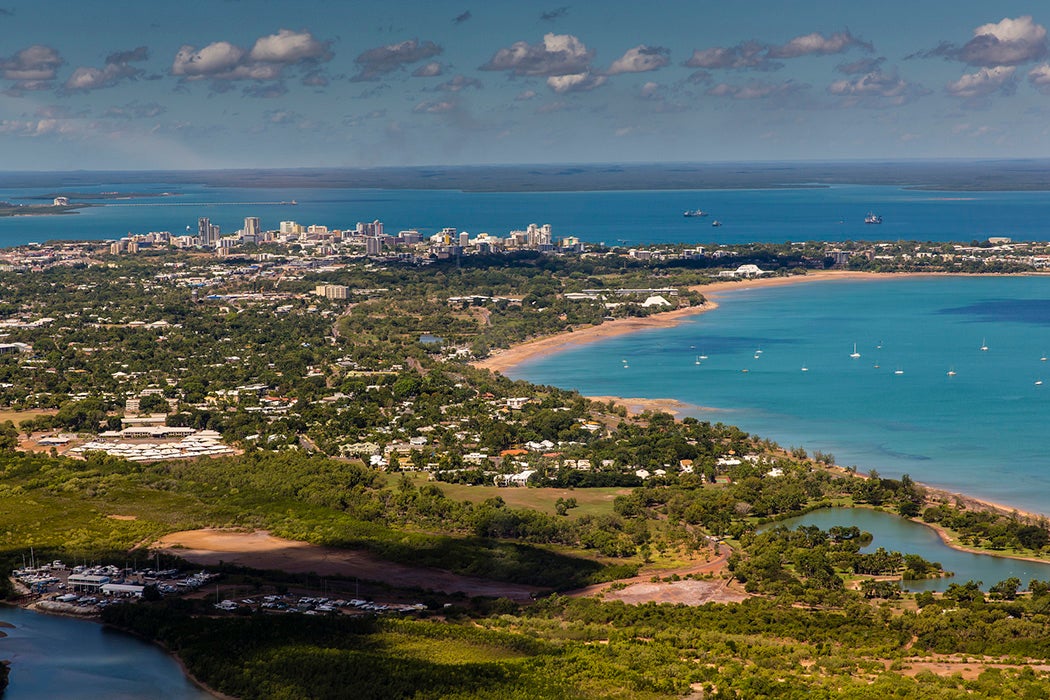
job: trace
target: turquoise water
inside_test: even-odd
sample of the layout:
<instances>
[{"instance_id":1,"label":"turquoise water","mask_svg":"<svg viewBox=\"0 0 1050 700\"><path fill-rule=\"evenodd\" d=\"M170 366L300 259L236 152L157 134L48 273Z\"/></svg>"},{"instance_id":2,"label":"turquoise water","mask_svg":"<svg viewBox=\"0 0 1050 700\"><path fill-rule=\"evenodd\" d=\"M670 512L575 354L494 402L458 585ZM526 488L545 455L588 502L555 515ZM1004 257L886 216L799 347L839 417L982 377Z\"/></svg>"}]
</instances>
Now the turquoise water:
<instances>
[{"instance_id":1,"label":"turquoise water","mask_svg":"<svg viewBox=\"0 0 1050 700\"><path fill-rule=\"evenodd\" d=\"M1050 422L1050 363L1040 360L1050 352L1050 278L1018 277L896 278L877 281L830 281L726 293L718 297L720 308L674 327L621 336L536 359L508 372L513 377L578 389L585 394L672 398L694 405L692 413L703 420L725 422L782 444L833 453L838 463L894 477L906 473L916 480L1039 512L1050 513L1050 461L1045 433ZM855 342L861 358L850 358ZM710 358L696 365L700 353Z\"/></svg>"},{"instance_id":2,"label":"turquoise water","mask_svg":"<svg viewBox=\"0 0 1050 700\"><path fill-rule=\"evenodd\" d=\"M997 583L1011 577L1018 577L1025 589L1031 579L1050 580L1050 563L1035 563L955 550L945 545L934 530L888 513L865 509L831 508L816 511L776 523L794 529L800 526L816 526L824 530L837 525L857 527L873 534L874 540L860 551L867 553L881 547L887 550L920 555L929 561L940 562L945 570L955 573L952 578L902 582L903 588L912 591L944 591L952 582L962 584L969 580L981 581L985 590Z\"/></svg>"},{"instance_id":3,"label":"turquoise water","mask_svg":"<svg viewBox=\"0 0 1050 700\"><path fill-rule=\"evenodd\" d=\"M116 181L71 189L78 191L151 193L147 198L109 202L74 215L0 218L0 247L57 239L104 239L152 231L196 231L198 217L207 216L227 234L240 229L246 216L259 216L264 229L277 229L281 220L323 224L333 228L353 228L358 221L383 220L388 232L414 228L428 234L449 226L474 234L485 232L500 236L533 223L551 223L557 237L576 236L586 241L637 246L655 243L729 243L819 240L971 240L1003 235L1019 240L1046 240L1045 222L1050 220L1050 192L1003 192L947 193L905 190L897 187L848 185L800 189L522 193L481 193L435 190L382 190L226 188L165 183L131 184ZM71 190L57 186L46 188L0 188L0 200L22 203L40 203L29 197ZM881 214L884 223L875 227L862 222L868 210ZM711 212L708 218L683 218L682 211L699 208ZM720 229L709 225L714 218L724 223ZM279 204L296 199L297 207Z\"/></svg>"},{"instance_id":4,"label":"turquoise water","mask_svg":"<svg viewBox=\"0 0 1050 700\"><path fill-rule=\"evenodd\" d=\"M38 700L45 698L128 700L203 700L213 696L195 687L185 676L176 662L156 646L89 621L40 614L17 608L5 608L0 614L0 618L15 626L1 630L8 635L0 640L0 659L11 660L9 685L3 696L5 700Z\"/></svg>"}]
</instances>

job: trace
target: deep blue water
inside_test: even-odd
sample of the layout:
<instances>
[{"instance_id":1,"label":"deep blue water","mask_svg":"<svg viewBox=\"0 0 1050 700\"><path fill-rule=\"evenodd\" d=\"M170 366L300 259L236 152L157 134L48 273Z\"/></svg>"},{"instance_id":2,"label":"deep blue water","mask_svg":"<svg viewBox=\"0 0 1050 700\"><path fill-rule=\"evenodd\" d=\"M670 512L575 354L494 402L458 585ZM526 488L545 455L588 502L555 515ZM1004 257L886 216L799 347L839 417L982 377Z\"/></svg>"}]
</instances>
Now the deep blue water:
<instances>
[{"instance_id":1,"label":"deep blue water","mask_svg":"<svg viewBox=\"0 0 1050 700\"><path fill-rule=\"evenodd\" d=\"M0 613L1 619L14 625L0 641L0 659L11 660L9 685L3 696L5 700L39 700L45 698L66 698L72 700L140 700L147 697L156 700L201 700L214 697L195 687L185 676L176 662L158 647L126 634L109 629L90 621L44 615L17 608L4 608Z\"/></svg>"},{"instance_id":2,"label":"deep blue water","mask_svg":"<svg viewBox=\"0 0 1050 700\"><path fill-rule=\"evenodd\" d=\"M917 554L928 560L941 563L944 570L952 572L955 576L950 578L901 582L904 589L914 591L944 591L952 582L962 584L970 580L981 581L985 590L997 583L1011 577L1017 577L1025 588L1032 579L1050 580L1050 563L1037 563L955 550L944 544L936 532L930 528L890 514L866 509L829 508L775 523L792 529L802 526L816 526L824 530L837 525L857 527L874 535L874 540L860 551L867 553L881 547L889 551Z\"/></svg>"},{"instance_id":3,"label":"deep blue water","mask_svg":"<svg viewBox=\"0 0 1050 700\"><path fill-rule=\"evenodd\" d=\"M523 193L477 193L461 191L220 188L159 183L132 185L111 181L92 188L76 187L76 191L155 193L156 197L108 202L75 215L0 219L0 247L53 239L111 239L133 233L166 230L176 234L196 229L198 216L209 216L226 234L240 229L246 216L259 216L264 229L277 229L282 219L352 229L358 221L383 220L389 233L412 227L427 234L449 226L475 234L483 232L501 236L532 223L551 223L557 237L576 236L586 241L610 244L779 242L813 240L969 240L1006 235L1018 240L1047 240L1046 222L1050 220L1050 192L1002 192L946 193L907 190L896 187L847 185L804 189ZM31 204L30 196L61 192L60 188L0 188L0 200ZM882 225L865 225L862 220L870 210L883 216ZM708 218L685 218L682 211L699 208L711 213ZM721 228L711 228L714 218L724 223ZM279 202L298 201L294 207ZM160 197L166 191L179 196Z\"/></svg>"},{"instance_id":4,"label":"deep blue water","mask_svg":"<svg viewBox=\"0 0 1050 700\"><path fill-rule=\"evenodd\" d=\"M827 281L719 294L719 309L693 318L674 328L649 330L572 349L522 364L508 375L579 390L590 395L674 398L693 405L692 413L701 419L732 424L782 444L833 453L839 463L894 476L906 473L916 480L1042 513L1050 513L1050 457L1045 434L1050 420L1050 361L1041 361L1050 351L1050 278L1011 277L895 278L877 281ZM855 343L861 358L850 358ZM700 353L710 358L696 365Z\"/></svg>"}]
</instances>

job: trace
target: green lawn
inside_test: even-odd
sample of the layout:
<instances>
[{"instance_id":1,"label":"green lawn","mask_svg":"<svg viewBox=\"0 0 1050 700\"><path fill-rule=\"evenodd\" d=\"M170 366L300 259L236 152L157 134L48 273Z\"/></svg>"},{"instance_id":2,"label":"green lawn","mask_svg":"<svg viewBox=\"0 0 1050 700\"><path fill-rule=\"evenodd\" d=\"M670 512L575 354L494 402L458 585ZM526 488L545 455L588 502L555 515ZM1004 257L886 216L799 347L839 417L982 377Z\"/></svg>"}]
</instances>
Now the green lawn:
<instances>
[{"instance_id":1,"label":"green lawn","mask_svg":"<svg viewBox=\"0 0 1050 700\"><path fill-rule=\"evenodd\" d=\"M599 515L612 513L613 502L616 496L630 494L632 489L619 487L574 489L553 488L476 486L438 482L428 482L428 475L421 473L407 473L417 487L429 483L437 485L448 498L460 501L481 502L489 498L500 497L512 508L527 508L555 515L555 502L559 499L575 498L579 507L569 510L570 517L582 515ZM387 477L391 486L396 485L402 474L389 474Z\"/></svg>"}]
</instances>

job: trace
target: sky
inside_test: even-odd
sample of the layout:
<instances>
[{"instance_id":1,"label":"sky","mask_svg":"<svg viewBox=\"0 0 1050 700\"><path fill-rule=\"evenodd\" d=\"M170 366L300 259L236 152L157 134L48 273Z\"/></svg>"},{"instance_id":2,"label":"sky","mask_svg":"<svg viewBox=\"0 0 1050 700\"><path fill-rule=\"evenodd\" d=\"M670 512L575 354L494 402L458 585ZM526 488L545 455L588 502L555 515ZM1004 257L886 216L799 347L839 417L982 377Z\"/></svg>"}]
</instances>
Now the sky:
<instances>
[{"instance_id":1,"label":"sky","mask_svg":"<svg viewBox=\"0 0 1050 700\"><path fill-rule=\"evenodd\" d=\"M9 170L266 168L542 163L755 161L1050 157L1050 4L1036 2L969 0L880 0L876 2L761 0L446 1L188 0L172 3L114 0L0 0L0 169Z\"/></svg>"}]
</instances>

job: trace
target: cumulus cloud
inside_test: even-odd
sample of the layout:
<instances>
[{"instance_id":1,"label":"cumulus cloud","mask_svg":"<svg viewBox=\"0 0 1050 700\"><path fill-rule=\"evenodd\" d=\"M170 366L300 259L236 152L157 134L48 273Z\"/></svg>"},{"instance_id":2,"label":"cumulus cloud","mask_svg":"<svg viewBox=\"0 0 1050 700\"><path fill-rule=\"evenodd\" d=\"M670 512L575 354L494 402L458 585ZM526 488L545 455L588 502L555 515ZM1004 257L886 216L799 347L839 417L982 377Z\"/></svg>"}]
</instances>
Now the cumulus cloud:
<instances>
[{"instance_id":1,"label":"cumulus cloud","mask_svg":"<svg viewBox=\"0 0 1050 700\"><path fill-rule=\"evenodd\" d=\"M946 88L949 95L965 99L975 99L989 96L996 93L1010 94L1016 89L1015 67L1009 66L999 66L992 68L983 68L975 73L963 75L960 79L949 83Z\"/></svg>"},{"instance_id":2,"label":"cumulus cloud","mask_svg":"<svg viewBox=\"0 0 1050 700\"><path fill-rule=\"evenodd\" d=\"M1027 75L1029 83L1034 87L1045 94L1050 94L1050 64L1044 63L1030 70Z\"/></svg>"},{"instance_id":3,"label":"cumulus cloud","mask_svg":"<svg viewBox=\"0 0 1050 700\"><path fill-rule=\"evenodd\" d=\"M583 73L553 76L548 77L546 82L553 91L560 94L572 92L584 92L592 90L602 85L606 82L606 76L596 75L586 72Z\"/></svg>"},{"instance_id":4,"label":"cumulus cloud","mask_svg":"<svg viewBox=\"0 0 1050 700\"><path fill-rule=\"evenodd\" d=\"M780 68L783 64L769 60L767 53L769 47L765 44L752 40L728 47L716 47L694 50L693 55L683 64L688 67L706 69L750 69L770 71Z\"/></svg>"},{"instance_id":5,"label":"cumulus cloud","mask_svg":"<svg viewBox=\"0 0 1050 700\"><path fill-rule=\"evenodd\" d=\"M148 47L143 46L127 51L120 51L112 53L107 57L103 68L87 67L78 67L66 81L62 89L69 92L87 91L114 86L126 79L136 79L144 73L143 69L130 65L134 62L146 61L149 57Z\"/></svg>"},{"instance_id":6,"label":"cumulus cloud","mask_svg":"<svg viewBox=\"0 0 1050 700\"><path fill-rule=\"evenodd\" d=\"M252 61L268 63L289 64L294 64L306 61L330 61L331 55L328 42L321 42L314 38L311 33L306 31L298 32L286 29L280 29L277 34L265 36L257 39L248 57Z\"/></svg>"},{"instance_id":7,"label":"cumulus cloud","mask_svg":"<svg viewBox=\"0 0 1050 700\"><path fill-rule=\"evenodd\" d=\"M707 90L705 94L716 97L726 97L738 100L750 100L789 96L808 89L808 85L798 83L792 80L779 83L772 83L761 81L752 81L745 85L734 85L723 83L714 86Z\"/></svg>"},{"instance_id":8,"label":"cumulus cloud","mask_svg":"<svg viewBox=\"0 0 1050 700\"><path fill-rule=\"evenodd\" d=\"M825 55L842 53L854 47L860 48L867 51L874 51L873 45L852 35L849 29L826 37L820 33L816 32L796 37L782 46L773 46L769 48L767 54L769 58L792 58L810 55Z\"/></svg>"},{"instance_id":9,"label":"cumulus cloud","mask_svg":"<svg viewBox=\"0 0 1050 700\"><path fill-rule=\"evenodd\" d=\"M669 57L670 53L669 49L662 47L652 47L644 45L640 45L629 50L611 65L607 72L611 75L652 71L668 65L670 61Z\"/></svg>"},{"instance_id":10,"label":"cumulus cloud","mask_svg":"<svg viewBox=\"0 0 1050 700\"><path fill-rule=\"evenodd\" d=\"M907 58L918 58L941 57L964 62L970 65L987 67L1004 66L1014 66L1044 58L1047 54L1047 32L1045 27L1035 22L1031 16L1025 15L1014 19L1006 18L997 23L990 23L976 27L970 40L961 46L948 42L943 42L933 49L913 54Z\"/></svg>"},{"instance_id":11,"label":"cumulus cloud","mask_svg":"<svg viewBox=\"0 0 1050 700\"><path fill-rule=\"evenodd\" d=\"M435 89L447 92L457 92L472 87L478 89L482 89L482 84L479 80L461 75L456 75L451 79L440 84Z\"/></svg>"},{"instance_id":12,"label":"cumulus cloud","mask_svg":"<svg viewBox=\"0 0 1050 700\"><path fill-rule=\"evenodd\" d=\"M223 77L230 75L240 66L245 54L244 50L226 41L219 41L198 49L190 45L183 45L176 54L171 70L172 75L193 79Z\"/></svg>"},{"instance_id":13,"label":"cumulus cloud","mask_svg":"<svg viewBox=\"0 0 1050 700\"><path fill-rule=\"evenodd\" d=\"M50 87L58 69L64 62L57 50L45 45L36 44L21 50L7 58L0 59L0 73L5 79L16 81L15 90L31 90L46 89Z\"/></svg>"},{"instance_id":14,"label":"cumulus cloud","mask_svg":"<svg viewBox=\"0 0 1050 700\"><path fill-rule=\"evenodd\" d=\"M830 94L843 98L843 106L885 107L902 105L915 98L930 93L925 88L907 82L899 76L896 70L884 71L877 69L866 74L850 79L835 81L827 89Z\"/></svg>"},{"instance_id":15,"label":"cumulus cloud","mask_svg":"<svg viewBox=\"0 0 1050 700\"><path fill-rule=\"evenodd\" d=\"M360 67L359 73L351 79L357 81L369 81L376 80L407 65L431 58L443 52L442 47L430 41L420 42L417 38L402 42L378 47L366 50L356 57L355 61Z\"/></svg>"},{"instance_id":16,"label":"cumulus cloud","mask_svg":"<svg viewBox=\"0 0 1050 700\"><path fill-rule=\"evenodd\" d=\"M412 72L412 77L436 77L443 74L443 67L441 63L437 62L428 62Z\"/></svg>"},{"instance_id":17,"label":"cumulus cloud","mask_svg":"<svg viewBox=\"0 0 1050 700\"><path fill-rule=\"evenodd\" d=\"M319 64L333 58L327 42L320 42L308 32L282 29L276 34L259 37L250 51L226 41L214 42L200 49L191 45L183 45L176 54L170 73L187 81L207 79L212 81L212 89L220 92L230 89L221 82L240 80L273 81L281 79L288 67L299 67L307 72L303 83L315 85L324 84L327 80L318 69ZM251 92L261 94L274 91L275 87L253 88Z\"/></svg>"},{"instance_id":18,"label":"cumulus cloud","mask_svg":"<svg viewBox=\"0 0 1050 700\"><path fill-rule=\"evenodd\" d=\"M594 52L590 50L574 35L548 33L544 35L542 43L530 44L524 41L518 41L509 47L498 50L488 62L480 67L480 70L495 71L507 71L518 76L564 76L584 73L588 71Z\"/></svg>"}]
</instances>

